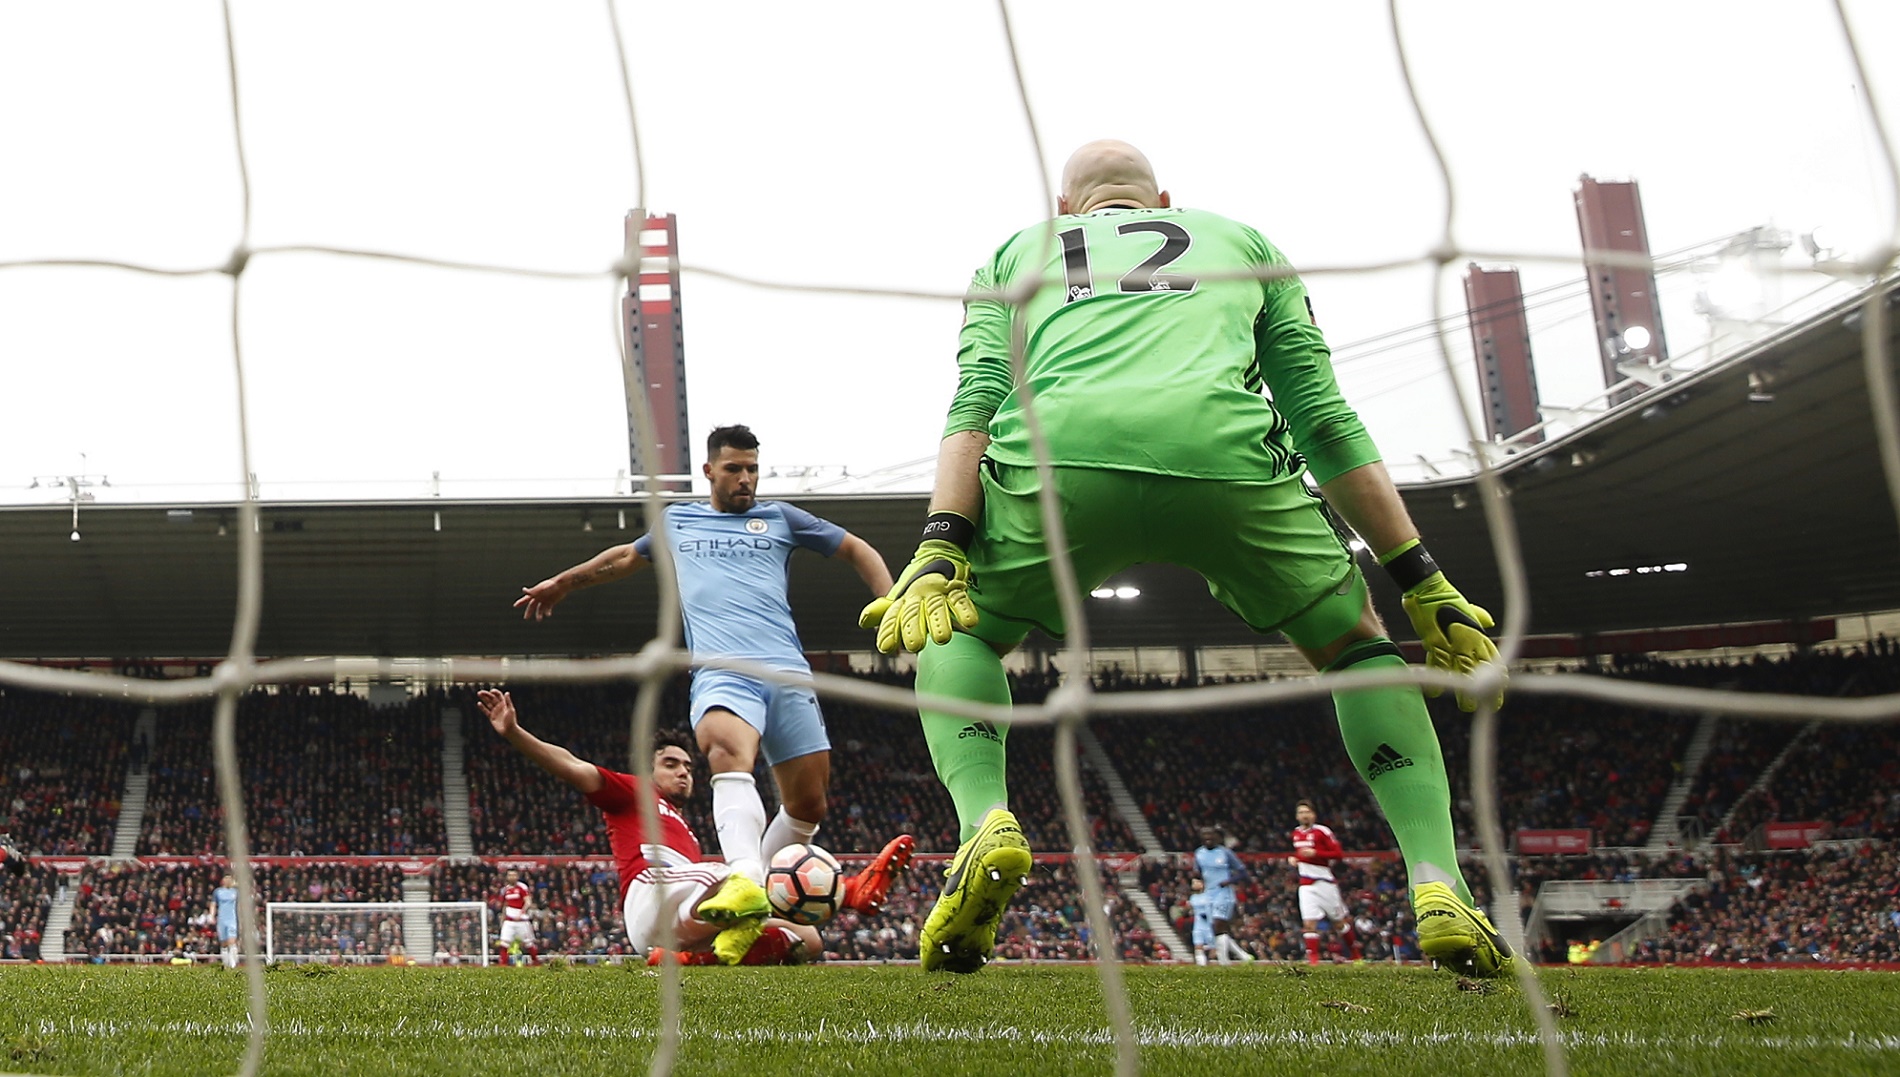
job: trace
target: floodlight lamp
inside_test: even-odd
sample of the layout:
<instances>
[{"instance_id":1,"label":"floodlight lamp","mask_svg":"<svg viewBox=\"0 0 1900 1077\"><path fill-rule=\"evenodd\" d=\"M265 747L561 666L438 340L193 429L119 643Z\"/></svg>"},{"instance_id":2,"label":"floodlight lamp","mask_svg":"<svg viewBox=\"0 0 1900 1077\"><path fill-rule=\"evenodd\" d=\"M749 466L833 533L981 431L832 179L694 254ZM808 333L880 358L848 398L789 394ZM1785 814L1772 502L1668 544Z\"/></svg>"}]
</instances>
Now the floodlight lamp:
<instances>
[{"instance_id":1,"label":"floodlight lamp","mask_svg":"<svg viewBox=\"0 0 1900 1077\"><path fill-rule=\"evenodd\" d=\"M1627 328L1623 335L1624 343L1633 351L1641 351L1648 347L1651 341L1651 335L1649 330L1642 326L1638 325Z\"/></svg>"},{"instance_id":2,"label":"floodlight lamp","mask_svg":"<svg viewBox=\"0 0 1900 1077\"><path fill-rule=\"evenodd\" d=\"M1115 597L1115 592L1113 588L1102 587L1093 589L1090 593L1091 597L1097 599L1107 599Z\"/></svg>"},{"instance_id":3,"label":"floodlight lamp","mask_svg":"<svg viewBox=\"0 0 1900 1077\"><path fill-rule=\"evenodd\" d=\"M1126 600L1133 599L1140 596L1141 592L1137 587L1125 585L1115 588L1113 593L1116 598Z\"/></svg>"}]
</instances>

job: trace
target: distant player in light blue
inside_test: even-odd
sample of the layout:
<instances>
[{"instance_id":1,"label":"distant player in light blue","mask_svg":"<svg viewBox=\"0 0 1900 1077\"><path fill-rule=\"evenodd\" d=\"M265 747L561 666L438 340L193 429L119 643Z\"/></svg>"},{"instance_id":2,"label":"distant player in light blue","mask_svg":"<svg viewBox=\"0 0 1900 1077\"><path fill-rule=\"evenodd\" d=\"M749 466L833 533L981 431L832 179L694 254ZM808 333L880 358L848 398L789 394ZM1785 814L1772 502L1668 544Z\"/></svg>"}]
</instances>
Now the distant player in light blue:
<instances>
[{"instance_id":1,"label":"distant player in light blue","mask_svg":"<svg viewBox=\"0 0 1900 1077\"><path fill-rule=\"evenodd\" d=\"M1255 956L1247 952L1229 935L1230 923L1235 915L1237 905L1234 887L1247 877L1246 869L1237 856L1224 842L1222 831L1216 827L1203 827L1201 831L1202 847L1194 852L1196 866L1210 899L1216 956L1222 964L1226 964L1230 956L1246 961L1253 961Z\"/></svg>"},{"instance_id":2,"label":"distant player in light blue","mask_svg":"<svg viewBox=\"0 0 1900 1077\"><path fill-rule=\"evenodd\" d=\"M235 877L227 872L222 879L221 885L212 892L216 918L216 933L221 949L223 961L227 968L237 968L239 953L239 933L237 905L239 898Z\"/></svg>"},{"instance_id":3,"label":"distant player in light blue","mask_svg":"<svg viewBox=\"0 0 1900 1077\"><path fill-rule=\"evenodd\" d=\"M650 565L652 545L658 535L672 552L680 588L686 641L695 659L727 656L748 659L775 670L810 674L787 599L788 562L800 547L849 562L875 598L888 592L892 580L883 558L872 546L838 526L787 503L755 500L759 441L746 426L729 426L712 430L702 471L711 485L711 501L668 505L659 526L635 542L610 548L588 561L524 590L516 604L528 619L541 620L571 591L631 575ZM736 873L761 883L771 855L788 844L809 842L826 815L830 746L816 698L809 688L774 684L725 670L698 669L691 685L691 721L710 768L714 817L723 855ZM769 826L752 772L761 748L778 785L782 807ZM900 837L870 870L902 868L914 843Z\"/></svg>"},{"instance_id":4,"label":"distant player in light blue","mask_svg":"<svg viewBox=\"0 0 1900 1077\"><path fill-rule=\"evenodd\" d=\"M1205 891L1205 883L1198 877L1191 881L1192 892L1187 902L1193 915L1191 942L1194 950L1195 964L1206 967L1208 950L1214 945L1214 938L1212 908L1213 896ZM1218 956L1221 964L1227 964L1227 955L1223 952Z\"/></svg>"}]
</instances>

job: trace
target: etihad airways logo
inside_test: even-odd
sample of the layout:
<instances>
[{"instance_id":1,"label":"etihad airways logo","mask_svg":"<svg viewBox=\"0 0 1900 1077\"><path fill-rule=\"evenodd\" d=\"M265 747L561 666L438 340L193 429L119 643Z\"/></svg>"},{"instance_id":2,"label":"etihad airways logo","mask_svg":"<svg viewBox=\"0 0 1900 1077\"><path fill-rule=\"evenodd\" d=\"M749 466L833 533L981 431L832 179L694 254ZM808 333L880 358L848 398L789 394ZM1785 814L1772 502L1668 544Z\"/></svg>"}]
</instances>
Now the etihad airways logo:
<instances>
[{"instance_id":1,"label":"etihad airways logo","mask_svg":"<svg viewBox=\"0 0 1900 1077\"><path fill-rule=\"evenodd\" d=\"M754 551L770 551L774 544L767 538L737 537L721 538L681 539L677 547L679 553L686 555L708 554L715 555L726 555Z\"/></svg>"}]
</instances>

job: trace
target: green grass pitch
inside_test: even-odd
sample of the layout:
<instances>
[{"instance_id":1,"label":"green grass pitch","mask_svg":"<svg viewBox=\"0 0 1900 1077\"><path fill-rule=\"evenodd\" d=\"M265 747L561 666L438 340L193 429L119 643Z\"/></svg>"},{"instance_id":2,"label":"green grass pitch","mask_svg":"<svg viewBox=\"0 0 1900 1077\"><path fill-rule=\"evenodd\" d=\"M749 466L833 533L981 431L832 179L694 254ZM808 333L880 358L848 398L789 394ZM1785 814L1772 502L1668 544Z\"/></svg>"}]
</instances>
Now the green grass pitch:
<instances>
[{"instance_id":1,"label":"green grass pitch","mask_svg":"<svg viewBox=\"0 0 1900 1077\"><path fill-rule=\"evenodd\" d=\"M1114 1056L1095 972L1088 967L993 967L975 976L925 975L914 967L684 969L685 1032L676 1072L683 1074L1067 1075L1108 1073ZM321 1075L468 1074L641 1074L655 1045L659 979L644 967L482 969L308 969L285 966L267 973L272 1025L264 1073ZM1511 983L1462 990L1455 977L1418 968L1137 968L1125 970L1146 1074L1374 1074L1386 1077L1540 1073L1542 1059L1522 997ZM1900 973L1811 971L1560 969L1544 971L1544 985L1568 1015L1560 1018L1574 1074L1684 1076L1703 1074L1900 1074ZM0 1072L179 1075L234 1072L243 1049L243 976L215 968L18 966L0 969Z\"/></svg>"}]
</instances>

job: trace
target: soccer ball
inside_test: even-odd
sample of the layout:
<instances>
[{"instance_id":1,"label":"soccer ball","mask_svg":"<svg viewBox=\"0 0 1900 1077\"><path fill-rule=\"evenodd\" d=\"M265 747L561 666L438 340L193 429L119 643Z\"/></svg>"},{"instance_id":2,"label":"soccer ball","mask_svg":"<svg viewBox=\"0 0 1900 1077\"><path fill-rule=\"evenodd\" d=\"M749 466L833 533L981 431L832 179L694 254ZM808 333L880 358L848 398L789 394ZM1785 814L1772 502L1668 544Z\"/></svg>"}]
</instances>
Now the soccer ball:
<instances>
[{"instance_id":1,"label":"soccer ball","mask_svg":"<svg viewBox=\"0 0 1900 1077\"><path fill-rule=\"evenodd\" d=\"M837 911L843 895L844 873L840 864L829 852L815 845L794 844L781 849L773 856L767 872L765 890L775 914L796 924L817 925L829 920Z\"/></svg>"}]
</instances>

